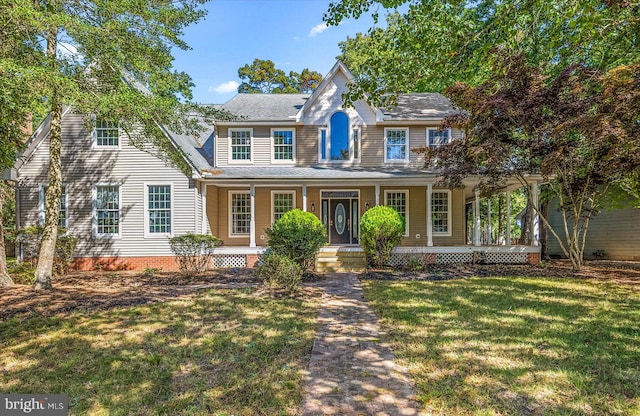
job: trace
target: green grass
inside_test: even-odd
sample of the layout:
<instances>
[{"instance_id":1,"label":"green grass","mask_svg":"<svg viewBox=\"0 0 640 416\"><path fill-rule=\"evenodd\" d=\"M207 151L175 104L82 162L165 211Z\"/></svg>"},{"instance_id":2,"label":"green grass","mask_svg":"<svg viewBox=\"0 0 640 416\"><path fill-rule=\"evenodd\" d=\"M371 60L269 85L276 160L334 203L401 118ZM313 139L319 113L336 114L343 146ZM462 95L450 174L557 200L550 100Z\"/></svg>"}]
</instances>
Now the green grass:
<instances>
[{"instance_id":1,"label":"green grass","mask_svg":"<svg viewBox=\"0 0 640 416\"><path fill-rule=\"evenodd\" d=\"M186 299L135 307L130 307L92 314L75 313L65 318L34 318L21 322L14 321L0 322L0 391L19 393L63 393L68 395L72 415L219 415L294 414L301 399L301 383L315 332L315 316L318 305L307 300L262 298L247 291L207 291Z\"/></svg>"},{"instance_id":2,"label":"green grass","mask_svg":"<svg viewBox=\"0 0 640 416\"><path fill-rule=\"evenodd\" d=\"M404 282L368 281L364 283L366 296L383 321L387 336L401 362L409 368L418 391L419 399L431 414L468 415L640 415L640 290L635 287L594 280L513 278L480 278L435 282Z\"/></svg>"}]
</instances>

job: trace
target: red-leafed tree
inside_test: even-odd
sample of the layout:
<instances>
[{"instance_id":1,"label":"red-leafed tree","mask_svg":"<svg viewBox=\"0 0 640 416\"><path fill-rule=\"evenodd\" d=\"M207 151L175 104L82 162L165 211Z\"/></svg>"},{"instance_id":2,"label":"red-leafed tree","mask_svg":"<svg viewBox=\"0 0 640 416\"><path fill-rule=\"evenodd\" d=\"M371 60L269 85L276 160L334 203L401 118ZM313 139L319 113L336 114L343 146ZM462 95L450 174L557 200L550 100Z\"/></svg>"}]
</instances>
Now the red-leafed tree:
<instances>
[{"instance_id":1,"label":"red-leafed tree","mask_svg":"<svg viewBox=\"0 0 640 416\"><path fill-rule=\"evenodd\" d=\"M506 179L515 177L524 185L528 185L528 174L537 173L545 177L552 195L557 198L563 225L562 231L549 228L576 271L582 267L586 234L591 220L603 207L608 191L618 186L636 186L640 168L640 65L622 66L603 72L581 65L571 65L554 78L545 77L539 67L527 65L524 58L506 55L498 58L490 78L476 87L458 83L444 91L462 111L446 119L442 127L459 126L465 131L465 137L444 147L415 149L425 154L427 164L436 164L442 172L442 181L457 187L465 176L478 175L482 178L481 186L488 192L503 187ZM548 219L541 214L542 221L549 227Z\"/></svg>"}]
</instances>

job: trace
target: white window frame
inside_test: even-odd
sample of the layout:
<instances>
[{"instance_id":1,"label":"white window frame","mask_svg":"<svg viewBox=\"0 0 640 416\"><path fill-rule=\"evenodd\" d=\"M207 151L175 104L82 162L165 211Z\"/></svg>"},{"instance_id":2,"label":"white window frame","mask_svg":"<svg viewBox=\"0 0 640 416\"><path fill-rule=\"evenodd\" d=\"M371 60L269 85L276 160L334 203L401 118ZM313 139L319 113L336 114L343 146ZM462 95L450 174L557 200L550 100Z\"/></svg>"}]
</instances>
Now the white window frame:
<instances>
[{"instance_id":1,"label":"white window frame","mask_svg":"<svg viewBox=\"0 0 640 416\"><path fill-rule=\"evenodd\" d=\"M94 238L122 238L122 227L123 223L122 212L122 183L97 183L92 185L92 233ZM97 203L97 187L118 187L118 233L98 233Z\"/></svg>"},{"instance_id":2,"label":"white window frame","mask_svg":"<svg viewBox=\"0 0 640 416\"><path fill-rule=\"evenodd\" d=\"M92 148L95 149L121 149L122 138L121 131L120 127L119 127L119 123L115 122L118 126L117 128L118 132L118 145L104 145L98 144L97 137L97 130L104 130L98 128L97 125L98 120L107 121L108 123L109 119L99 118L94 115L93 120L94 126L91 134L92 138Z\"/></svg>"},{"instance_id":3,"label":"white window frame","mask_svg":"<svg viewBox=\"0 0 640 416\"><path fill-rule=\"evenodd\" d=\"M405 209L406 213L405 218L405 230L404 237L409 237L409 198L410 194L408 189L388 189L384 191L384 205L388 207L388 194L393 193L405 193L405 200L406 204Z\"/></svg>"},{"instance_id":4,"label":"white window frame","mask_svg":"<svg viewBox=\"0 0 640 416\"><path fill-rule=\"evenodd\" d=\"M296 191L294 190L271 190L271 224L273 225L275 222L275 195L278 194L288 194L292 195L293 204L292 205L292 210L297 208L296 207Z\"/></svg>"},{"instance_id":5,"label":"white window frame","mask_svg":"<svg viewBox=\"0 0 640 416\"><path fill-rule=\"evenodd\" d=\"M174 211L175 207L174 200L174 185L170 182L146 182L143 184L144 200L144 238L164 238L173 236L174 228L174 217L175 219ZM150 227L149 208L149 186L168 186L170 190L170 233L151 232L149 228Z\"/></svg>"},{"instance_id":6,"label":"white window frame","mask_svg":"<svg viewBox=\"0 0 640 416\"><path fill-rule=\"evenodd\" d=\"M450 128L448 129L440 130L437 128L433 128L431 127L426 129L426 146L429 147L439 147L443 145L434 145L430 144L430 131L435 131L436 133L443 132L448 132L449 138L447 142L444 144L448 144L451 143L452 139L452 132Z\"/></svg>"},{"instance_id":7,"label":"white window frame","mask_svg":"<svg viewBox=\"0 0 640 416\"><path fill-rule=\"evenodd\" d=\"M362 128L351 128L351 148L352 146L351 158L353 162L360 162L362 157ZM356 134L358 139L356 144L355 139ZM357 157L355 156L357 152Z\"/></svg>"},{"instance_id":8,"label":"white window frame","mask_svg":"<svg viewBox=\"0 0 640 416\"><path fill-rule=\"evenodd\" d=\"M229 164L252 164L254 156L254 141L253 128L228 128L228 160ZM237 160L233 159L233 154L232 133L235 132L249 132L250 148L250 158L248 159Z\"/></svg>"},{"instance_id":9,"label":"white window frame","mask_svg":"<svg viewBox=\"0 0 640 416\"><path fill-rule=\"evenodd\" d=\"M328 142L329 136L329 132L328 127L322 127L318 129L318 161L320 162L324 162L324 163L328 162L327 156L328 154L327 150L329 146ZM322 155L323 151L322 142L322 135L323 131L325 134L325 144L324 148L325 156L323 159Z\"/></svg>"},{"instance_id":10,"label":"white window frame","mask_svg":"<svg viewBox=\"0 0 640 416\"><path fill-rule=\"evenodd\" d=\"M48 183L42 183L39 188L38 220L40 226L44 227L45 223L46 215L46 188L48 187ZM69 219L69 204L68 185L64 182L61 187L65 189L64 197L65 209L65 223L64 227L68 231Z\"/></svg>"},{"instance_id":11,"label":"white window frame","mask_svg":"<svg viewBox=\"0 0 640 416\"><path fill-rule=\"evenodd\" d=\"M272 164L291 164L295 163L296 159L296 128L271 128L271 138L270 136L271 144L270 151ZM292 159L275 159L275 153L276 147L274 133L277 132L286 132L292 132Z\"/></svg>"},{"instance_id":12,"label":"white window frame","mask_svg":"<svg viewBox=\"0 0 640 416\"><path fill-rule=\"evenodd\" d=\"M431 195L431 212L432 217L430 220L432 223L432 230L435 230L435 227L433 223L433 215L434 213L433 208L434 198L435 194L439 193L443 193L447 194L447 232L440 232L432 231L433 236L452 236L452 194L451 190L433 189Z\"/></svg>"},{"instance_id":13,"label":"white window frame","mask_svg":"<svg viewBox=\"0 0 640 416\"><path fill-rule=\"evenodd\" d=\"M410 138L410 132L409 128L400 127L398 128L384 128L384 163L405 163L409 162L410 152L409 144ZM389 131L405 131L406 142L405 145L405 159L389 159L387 152L387 139Z\"/></svg>"},{"instance_id":14,"label":"white window frame","mask_svg":"<svg viewBox=\"0 0 640 416\"><path fill-rule=\"evenodd\" d=\"M228 236L231 238L250 238L250 231L247 233L233 233L233 210L232 212L233 204L233 194L241 194L248 195L251 203L251 194L250 190L229 190L228 193ZM251 223L251 209L249 206L249 220Z\"/></svg>"}]
</instances>

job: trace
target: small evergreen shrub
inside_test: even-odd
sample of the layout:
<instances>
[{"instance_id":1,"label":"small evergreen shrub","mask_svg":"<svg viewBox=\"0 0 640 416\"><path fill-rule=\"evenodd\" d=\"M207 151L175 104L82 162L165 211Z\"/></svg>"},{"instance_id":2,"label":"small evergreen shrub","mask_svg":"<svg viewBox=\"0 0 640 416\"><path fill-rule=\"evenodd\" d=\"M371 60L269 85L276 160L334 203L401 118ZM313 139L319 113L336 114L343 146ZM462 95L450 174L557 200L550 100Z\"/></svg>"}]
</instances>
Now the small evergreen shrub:
<instances>
[{"instance_id":1,"label":"small evergreen shrub","mask_svg":"<svg viewBox=\"0 0 640 416\"><path fill-rule=\"evenodd\" d=\"M325 226L322 223L315 215L309 212L304 212L298 209L295 209L284 214L271 228L265 230L269 238L268 245L273 253L285 256L301 266L304 270L309 270L314 267L316 255L321 247L326 244L327 238Z\"/></svg>"},{"instance_id":2,"label":"small evergreen shrub","mask_svg":"<svg viewBox=\"0 0 640 416\"><path fill-rule=\"evenodd\" d=\"M53 273L57 275L65 275L70 271L73 258L77 245L78 239L74 236L67 234L65 228L59 227L54 254ZM16 243L22 245L22 252L25 260L31 262L32 266L37 265L44 227L38 226L30 226L18 231L16 238Z\"/></svg>"},{"instance_id":3,"label":"small evergreen shrub","mask_svg":"<svg viewBox=\"0 0 640 416\"><path fill-rule=\"evenodd\" d=\"M210 235L188 233L181 236L169 238L169 243L172 251L177 258L179 270L183 275L189 276L206 271L208 267L211 263L214 249L222 244L222 240L214 236Z\"/></svg>"},{"instance_id":4,"label":"small evergreen shrub","mask_svg":"<svg viewBox=\"0 0 640 416\"><path fill-rule=\"evenodd\" d=\"M362 215L360 225L360 242L366 255L367 261L370 266L378 268L383 266L389 262L393 249L401 242L405 229L405 222L403 217L392 208L379 205L368 210Z\"/></svg>"},{"instance_id":5,"label":"small evergreen shrub","mask_svg":"<svg viewBox=\"0 0 640 416\"><path fill-rule=\"evenodd\" d=\"M296 263L286 256L273 253L266 255L262 264L257 270L257 275L264 283L268 288L283 288L289 293L295 291L302 279L303 269Z\"/></svg>"}]
</instances>

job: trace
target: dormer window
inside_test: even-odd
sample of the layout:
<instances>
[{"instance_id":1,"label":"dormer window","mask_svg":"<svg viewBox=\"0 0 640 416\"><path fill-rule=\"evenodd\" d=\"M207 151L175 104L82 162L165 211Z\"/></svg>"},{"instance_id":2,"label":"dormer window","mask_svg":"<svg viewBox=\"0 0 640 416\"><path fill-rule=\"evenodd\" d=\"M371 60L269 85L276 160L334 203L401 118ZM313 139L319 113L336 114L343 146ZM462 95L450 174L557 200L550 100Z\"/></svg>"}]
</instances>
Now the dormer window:
<instances>
[{"instance_id":1,"label":"dormer window","mask_svg":"<svg viewBox=\"0 0 640 416\"><path fill-rule=\"evenodd\" d=\"M451 129L439 130L436 128L427 128L427 141L428 139L427 145L430 147L436 147L444 145L450 143L451 139Z\"/></svg>"},{"instance_id":2,"label":"dormer window","mask_svg":"<svg viewBox=\"0 0 640 416\"><path fill-rule=\"evenodd\" d=\"M93 133L94 146L100 148L118 148L120 144L119 141L119 127L117 122L105 119L97 118L95 122L95 127Z\"/></svg>"},{"instance_id":3,"label":"dormer window","mask_svg":"<svg viewBox=\"0 0 640 416\"><path fill-rule=\"evenodd\" d=\"M345 112L339 111L333 114L329 120L329 129L323 128L319 130L319 139L318 143L319 151L319 160L326 162L345 162L359 159L360 134L358 130L353 129L350 133L350 121L348 116Z\"/></svg>"}]
</instances>

